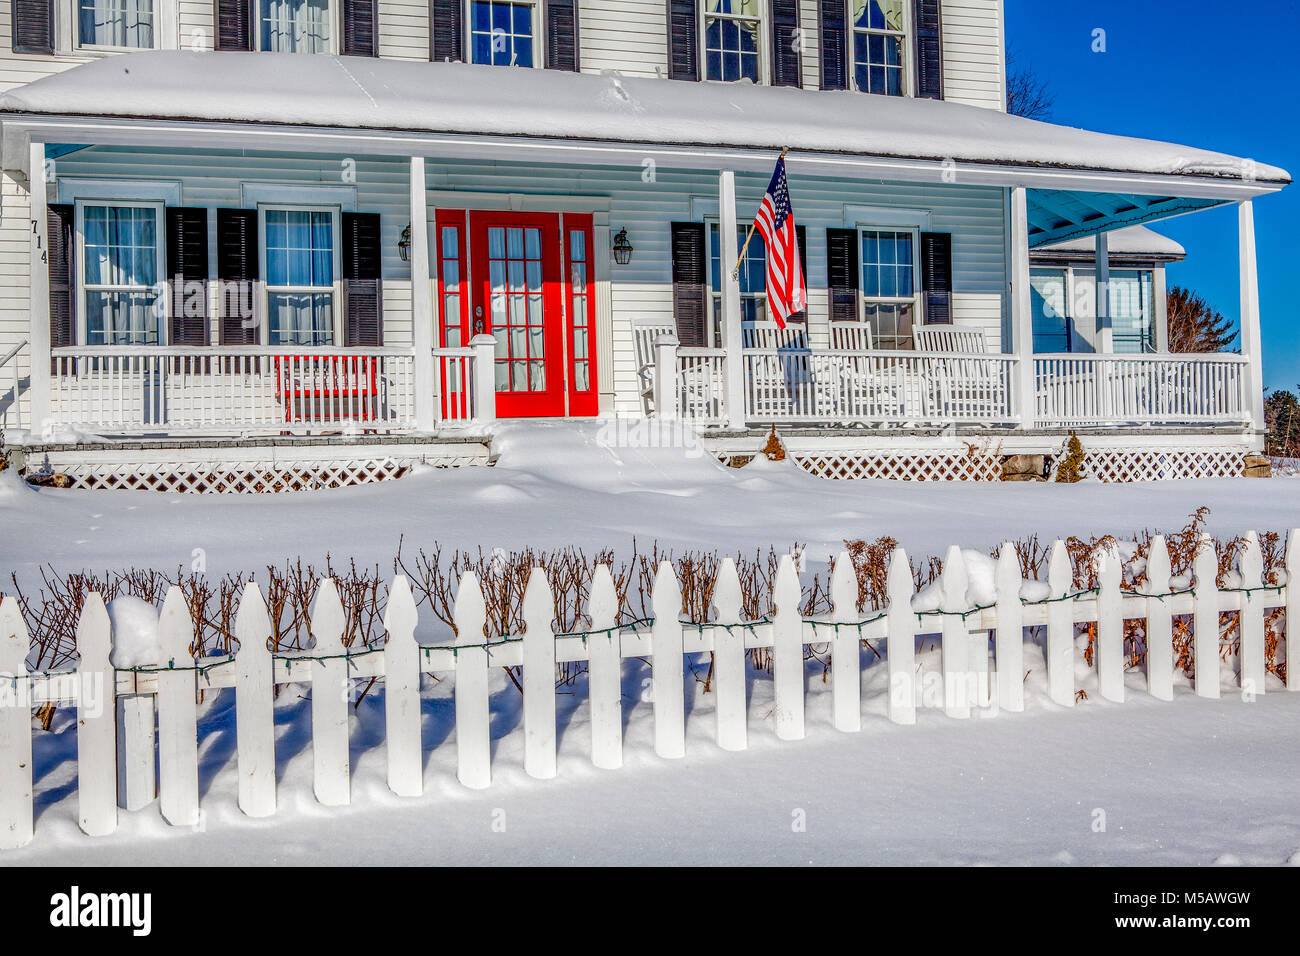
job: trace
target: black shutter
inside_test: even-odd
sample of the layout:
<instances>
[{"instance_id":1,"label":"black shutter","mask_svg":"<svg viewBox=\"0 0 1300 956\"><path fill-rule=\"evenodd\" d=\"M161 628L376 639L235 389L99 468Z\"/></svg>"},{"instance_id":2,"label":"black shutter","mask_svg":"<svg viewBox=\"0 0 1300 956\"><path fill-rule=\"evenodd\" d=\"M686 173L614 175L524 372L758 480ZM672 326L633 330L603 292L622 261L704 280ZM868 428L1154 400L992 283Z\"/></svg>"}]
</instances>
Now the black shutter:
<instances>
[{"instance_id":1,"label":"black shutter","mask_svg":"<svg viewBox=\"0 0 1300 956\"><path fill-rule=\"evenodd\" d=\"M207 297L208 261L207 209L169 206L166 210L166 245L167 279L171 284L171 313L169 321L169 344L190 345L207 345L209 332ZM187 288L186 283L201 282L202 295L197 315L193 313L198 288Z\"/></svg>"},{"instance_id":2,"label":"black shutter","mask_svg":"<svg viewBox=\"0 0 1300 956\"><path fill-rule=\"evenodd\" d=\"M382 346L381 243L380 215L373 213L343 213L342 218L342 259L344 286L345 346Z\"/></svg>"},{"instance_id":3,"label":"black shutter","mask_svg":"<svg viewBox=\"0 0 1300 956\"><path fill-rule=\"evenodd\" d=\"M943 61L941 31L941 0L915 0L914 9L916 64L916 96L924 98L943 99Z\"/></svg>"},{"instance_id":4,"label":"black shutter","mask_svg":"<svg viewBox=\"0 0 1300 956\"><path fill-rule=\"evenodd\" d=\"M430 0L430 55L432 61L437 62L464 60L462 31L464 26L462 18L464 0Z\"/></svg>"},{"instance_id":5,"label":"black shutter","mask_svg":"<svg viewBox=\"0 0 1300 956\"><path fill-rule=\"evenodd\" d=\"M821 90L843 90L848 88L848 67L847 6L844 0L819 0L819 38L820 42Z\"/></svg>"},{"instance_id":6,"label":"black shutter","mask_svg":"<svg viewBox=\"0 0 1300 956\"><path fill-rule=\"evenodd\" d=\"M216 50L251 51L253 47L253 19L251 6L252 0L217 0L215 13L216 27Z\"/></svg>"},{"instance_id":7,"label":"black shutter","mask_svg":"<svg viewBox=\"0 0 1300 956\"><path fill-rule=\"evenodd\" d=\"M545 7L546 29L546 68L575 72L579 71L579 33L576 0L546 0Z\"/></svg>"},{"instance_id":8,"label":"black shutter","mask_svg":"<svg viewBox=\"0 0 1300 956\"><path fill-rule=\"evenodd\" d=\"M924 295L924 324L952 324L951 296L952 290L951 233L930 233L921 233L921 262L922 288Z\"/></svg>"},{"instance_id":9,"label":"black shutter","mask_svg":"<svg viewBox=\"0 0 1300 956\"><path fill-rule=\"evenodd\" d=\"M341 0L341 17L342 25L341 50L343 55L353 56L378 57L377 40L377 31L378 19L377 0Z\"/></svg>"},{"instance_id":10,"label":"black shutter","mask_svg":"<svg viewBox=\"0 0 1300 956\"><path fill-rule=\"evenodd\" d=\"M18 53L30 53L53 54L54 16L53 0L12 0L12 50Z\"/></svg>"},{"instance_id":11,"label":"black shutter","mask_svg":"<svg viewBox=\"0 0 1300 956\"><path fill-rule=\"evenodd\" d=\"M74 205L51 204L47 206L47 259L49 279L50 341L51 349L75 345L75 323L74 228Z\"/></svg>"},{"instance_id":12,"label":"black shutter","mask_svg":"<svg viewBox=\"0 0 1300 956\"><path fill-rule=\"evenodd\" d=\"M860 285L860 272L857 230L853 229L827 229L827 266L830 320L835 321L857 321L859 317L858 308L858 296Z\"/></svg>"},{"instance_id":13,"label":"black shutter","mask_svg":"<svg viewBox=\"0 0 1300 956\"><path fill-rule=\"evenodd\" d=\"M806 227L802 225L796 225L796 240L800 259L801 271L806 289L808 285L807 247L806 242ZM791 315L791 321L806 321L807 313L806 309Z\"/></svg>"},{"instance_id":14,"label":"black shutter","mask_svg":"<svg viewBox=\"0 0 1300 956\"><path fill-rule=\"evenodd\" d=\"M702 347L706 346L707 304L707 263L705 241L705 228L702 223L674 222L671 226L671 239L674 318L680 345L690 347Z\"/></svg>"},{"instance_id":15,"label":"black shutter","mask_svg":"<svg viewBox=\"0 0 1300 956\"><path fill-rule=\"evenodd\" d=\"M772 44L772 86L802 86L802 74L799 31L800 27L799 10L799 0L769 0Z\"/></svg>"},{"instance_id":16,"label":"black shutter","mask_svg":"<svg viewBox=\"0 0 1300 956\"><path fill-rule=\"evenodd\" d=\"M669 79L696 81L700 79L698 39L697 5L695 0L667 0Z\"/></svg>"},{"instance_id":17,"label":"black shutter","mask_svg":"<svg viewBox=\"0 0 1300 956\"><path fill-rule=\"evenodd\" d=\"M259 278L258 239L258 216L256 210L224 209L217 210L217 256L220 285L220 344L225 345L254 345L259 343L259 323L253 320L256 312L252 284Z\"/></svg>"}]
</instances>

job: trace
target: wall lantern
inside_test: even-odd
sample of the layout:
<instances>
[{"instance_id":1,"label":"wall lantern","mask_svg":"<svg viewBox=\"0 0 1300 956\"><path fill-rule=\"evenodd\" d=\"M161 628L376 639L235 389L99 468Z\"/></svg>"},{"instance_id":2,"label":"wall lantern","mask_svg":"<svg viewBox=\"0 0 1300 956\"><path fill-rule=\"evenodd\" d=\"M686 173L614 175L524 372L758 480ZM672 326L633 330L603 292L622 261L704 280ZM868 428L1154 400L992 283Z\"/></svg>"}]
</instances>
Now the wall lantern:
<instances>
[{"instance_id":1,"label":"wall lantern","mask_svg":"<svg viewBox=\"0 0 1300 956\"><path fill-rule=\"evenodd\" d=\"M401 233L398 243L399 256L402 261L409 261L409 251L411 244L411 225L408 223Z\"/></svg>"},{"instance_id":2,"label":"wall lantern","mask_svg":"<svg viewBox=\"0 0 1300 956\"><path fill-rule=\"evenodd\" d=\"M627 265L630 261L634 248L628 239L627 235L626 228L621 228L614 238L612 245L612 249L615 261L618 265Z\"/></svg>"}]
</instances>

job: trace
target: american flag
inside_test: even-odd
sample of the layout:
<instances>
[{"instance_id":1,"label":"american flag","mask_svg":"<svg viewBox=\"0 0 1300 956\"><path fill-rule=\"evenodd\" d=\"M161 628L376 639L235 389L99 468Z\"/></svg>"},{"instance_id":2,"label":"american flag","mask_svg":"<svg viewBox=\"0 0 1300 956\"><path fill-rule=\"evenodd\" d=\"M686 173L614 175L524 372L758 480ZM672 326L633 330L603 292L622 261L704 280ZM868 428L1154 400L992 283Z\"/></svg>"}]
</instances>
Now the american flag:
<instances>
[{"instance_id":1,"label":"american flag","mask_svg":"<svg viewBox=\"0 0 1300 956\"><path fill-rule=\"evenodd\" d=\"M807 292L801 264L795 224L789 194L784 157L778 158L774 173L758 211L754 225L763 238L766 246L766 288L768 304L779 328L784 329L788 318L806 309Z\"/></svg>"}]
</instances>

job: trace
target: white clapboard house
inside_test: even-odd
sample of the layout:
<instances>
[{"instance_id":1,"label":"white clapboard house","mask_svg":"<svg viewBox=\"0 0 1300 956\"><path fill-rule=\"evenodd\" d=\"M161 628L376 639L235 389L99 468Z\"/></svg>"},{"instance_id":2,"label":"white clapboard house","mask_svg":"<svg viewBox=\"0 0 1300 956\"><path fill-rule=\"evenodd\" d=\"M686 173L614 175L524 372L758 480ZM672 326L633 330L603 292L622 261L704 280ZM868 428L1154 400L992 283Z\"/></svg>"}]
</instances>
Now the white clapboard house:
<instances>
[{"instance_id":1,"label":"white clapboard house","mask_svg":"<svg viewBox=\"0 0 1300 956\"><path fill-rule=\"evenodd\" d=\"M53 469L86 486L240 490L351 482L395 475L414 462L488 463L500 419L612 417L663 424L619 429L625 440L666 440L698 430L711 452L729 461L754 454L774 423L795 460L818 475L989 478L1003 455L1056 453L1073 429L1102 478L1234 474L1262 441L1261 350L1252 203L1289 183L1285 170L1200 149L1058 127L1005 114L1003 10L994 0L0 0L0 123L3 145L0 377L7 441L28 469ZM1163 265L1182 254L1143 225L1229 203L1238 206L1241 291L1240 354L1168 355L1163 330ZM783 147L810 297L803 319L780 331L765 310L761 240L734 276L730 265Z\"/></svg>"}]
</instances>

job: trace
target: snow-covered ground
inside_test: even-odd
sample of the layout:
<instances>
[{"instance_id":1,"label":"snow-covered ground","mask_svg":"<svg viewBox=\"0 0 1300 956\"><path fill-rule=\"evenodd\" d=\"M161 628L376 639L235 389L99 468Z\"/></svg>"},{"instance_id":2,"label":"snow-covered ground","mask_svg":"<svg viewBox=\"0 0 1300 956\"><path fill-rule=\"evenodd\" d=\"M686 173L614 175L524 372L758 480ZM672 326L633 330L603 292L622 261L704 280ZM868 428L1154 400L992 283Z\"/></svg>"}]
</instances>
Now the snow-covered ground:
<instances>
[{"instance_id":1,"label":"snow-covered ground","mask_svg":"<svg viewBox=\"0 0 1300 956\"><path fill-rule=\"evenodd\" d=\"M234 693L224 690L206 701L199 724L203 826L196 831L167 828L155 806L123 816L119 833L101 840L76 830L74 714L64 708L52 732L36 734L37 833L32 846L0 858L13 863L158 863L345 862L400 863L831 863L1300 863L1299 700L1270 678L1267 694L1248 703L1235 693L1226 667L1223 701L1200 700L1180 681L1174 703L1146 697L1141 673L1130 673L1128 703L1105 703L1080 658L1079 685L1090 697L1069 712L1046 701L1041 649L1026 646L1028 711L956 721L924 708L915 727L895 727L884 718L885 668L864 650L864 730L849 736L830 727L830 695L815 661L808 668L808 740L780 743L771 731L771 681L759 673L750 681L750 750L725 754L714 745L713 701L688 671L687 757L671 762L654 757L652 707L644 698L645 664L625 664L626 767L614 772L591 768L585 684L561 689L559 777L543 783L523 775L519 694L498 671L493 683L493 786L473 793L455 782L455 736L450 680L428 682L423 703L426 794L407 801L384 786L383 697L378 687L358 705L353 723L353 806L327 811L311 795L310 703L296 687L278 703L279 808L272 820L247 820L236 808ZM743 549L805 541L816 561L848 539L893 534L915 555L940 552L952 543L984 550L1006 537L1179 528L1195 507L1211 507L1211 531L1272 530L1300 524L1300 481L1225 481L1129 485L833 483L766 462L737 472L678 450L603 446L594 427L547 425L506 429L497 468L433 472L371 487L266 497L216 497L33 490L0 473L0 568L25 575L46 560L62 570L147 565L188 568L200 548L211 574L332 553L389 568L400 534L411 547L544 546L629 547L632 535L676 548ZM937 651L924 641L919 659L925 669L938 669Z\"/></svg>"}]
</instances>

